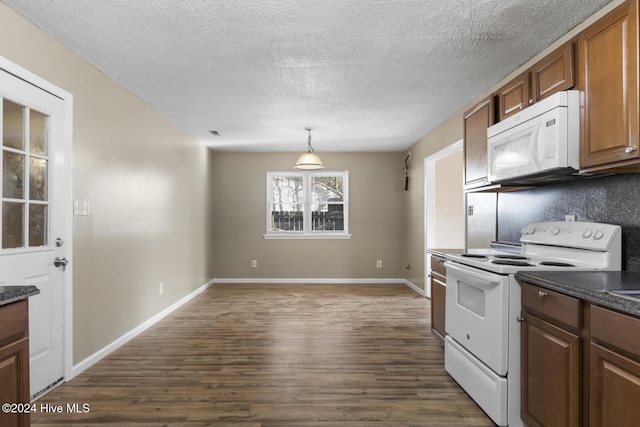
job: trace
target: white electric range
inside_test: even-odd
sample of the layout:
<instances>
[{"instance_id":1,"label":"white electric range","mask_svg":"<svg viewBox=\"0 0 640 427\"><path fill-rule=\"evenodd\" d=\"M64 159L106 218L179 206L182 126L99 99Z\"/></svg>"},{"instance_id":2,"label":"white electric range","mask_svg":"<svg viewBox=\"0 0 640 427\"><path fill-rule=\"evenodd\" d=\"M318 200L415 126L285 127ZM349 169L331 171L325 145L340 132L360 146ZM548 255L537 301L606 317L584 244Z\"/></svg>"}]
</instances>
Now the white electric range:
<instances>
[{"instance_id":1,"label":"white electric range","mask_svg":"<svg viewBox=\"0 0 640 427\"><path fill-rule=\"evenodd\" d=\"M479 405L498 426L523 426L520 416L520 335L521 297L520 286L514 277L517 271L585 271L620 270L622 261L622 239L621 226L606 224L582 222L547 222L528 225L522 229L520 254L498 250L477 250L456 254L447 254L446 270L445 369Z\"/></svg>"}]
</instances>

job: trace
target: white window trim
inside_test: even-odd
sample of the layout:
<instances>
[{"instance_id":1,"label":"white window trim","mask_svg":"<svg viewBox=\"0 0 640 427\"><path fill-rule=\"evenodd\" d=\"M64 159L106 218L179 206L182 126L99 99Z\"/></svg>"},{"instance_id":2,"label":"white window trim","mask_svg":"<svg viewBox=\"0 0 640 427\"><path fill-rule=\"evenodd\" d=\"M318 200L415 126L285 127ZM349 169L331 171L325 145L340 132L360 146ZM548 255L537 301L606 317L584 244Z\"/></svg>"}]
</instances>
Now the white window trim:
<instances>
[{"instance_id":1,"label":"white window trim","mask_svg":"<svg viewBox=\"0 0 640 427\"><path fill-rule=\"evenodd\" d=\"M264 239L351 239L352 235L348 233L349 211L349 198L348 171L327 171L275 172L271 171L267 172L266 222L266 228L267 232L263 235ZM311 225L311 211L310 206L312 198L310 180L316 176L342 176L343 180L344 231L314 231L310 229ZM303 177L305 195L304 199L305 203L304 216L303 224L305 229L300 231L272 231L272 217L271 213L272 197L272 182L274 176L296 176Z\"/></svg>"}]
</instances>

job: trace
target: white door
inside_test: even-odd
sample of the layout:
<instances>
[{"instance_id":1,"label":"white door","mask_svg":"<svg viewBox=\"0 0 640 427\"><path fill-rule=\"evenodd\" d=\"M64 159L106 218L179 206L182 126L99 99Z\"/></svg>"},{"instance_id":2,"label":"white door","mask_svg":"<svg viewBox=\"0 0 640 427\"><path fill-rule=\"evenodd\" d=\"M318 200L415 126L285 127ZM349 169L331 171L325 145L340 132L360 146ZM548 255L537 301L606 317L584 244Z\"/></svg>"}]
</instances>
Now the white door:
<instances>
[{"instance_id":1,"label":"white door","mask_svg":"<svg viewBox=\"0 0 640 427\"><path fill-rule=\"evenodd\" d=\"M0 285L35 285L41 293L29 299L30 369L30 394L34 396L62 379L64 375L63 308L64 266L59 262L53 262L57 258L65 263L65 242L60 239L64 236L68 203L64 186L64 162L63 149L65 114L65 105L63 100L35 86L0 69L0 108L2 120L0 124L1 147L0 166L0 181L2 212L0 219Z\"/></svg>"}]
</instances>

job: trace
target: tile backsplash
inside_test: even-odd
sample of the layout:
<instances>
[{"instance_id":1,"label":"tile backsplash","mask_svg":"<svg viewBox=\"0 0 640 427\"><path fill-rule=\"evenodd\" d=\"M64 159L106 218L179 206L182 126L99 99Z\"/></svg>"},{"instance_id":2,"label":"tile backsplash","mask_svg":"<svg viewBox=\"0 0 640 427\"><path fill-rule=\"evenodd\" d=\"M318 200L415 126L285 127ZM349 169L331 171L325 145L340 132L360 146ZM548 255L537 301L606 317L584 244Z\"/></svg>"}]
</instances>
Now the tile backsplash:
<instances>
[{"instance_id":1,"label":"tile backsplash","mask_svg":"<svg viewBox=\"0 0 640 427\"><path fill-rule=\"evenodd\" d=\"M566 214L575 214L578 221L600 222L621 225L623 234L623 269L640 273L640 174L622 174L613 176L577 179L572 181L538 187L526 190L502 193L498 194L497 224L497 239L503 241L519 241L521 228L529 223L548 221L563 221Z\"/></svg>"}]
</instances>

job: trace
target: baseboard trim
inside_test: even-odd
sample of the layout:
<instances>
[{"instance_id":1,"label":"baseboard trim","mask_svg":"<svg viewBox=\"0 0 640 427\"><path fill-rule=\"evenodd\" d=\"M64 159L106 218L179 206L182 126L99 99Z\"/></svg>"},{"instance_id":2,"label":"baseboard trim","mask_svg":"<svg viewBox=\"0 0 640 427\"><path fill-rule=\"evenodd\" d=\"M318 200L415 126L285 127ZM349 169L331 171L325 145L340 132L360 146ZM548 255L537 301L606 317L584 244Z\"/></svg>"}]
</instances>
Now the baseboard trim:
<instances>
[{"instance_id":1,"label":"baseboard trim","mask_svg":"<svg viewBox=\"0 0 640 427\"><path fill-rule=\"evenodd\" d=\"M413 283L407 280L404 280L404 284L406 285L422 296L426 297L426 293L424 289L422 289Z\"/></svg>"},{"instance_id":2,"label":"baseboard trim","mask_svg":"<svg viewBox=\"0 0 640 427\"><path fill-rule=\"evenodd\" d=\"M203 292L213 284L215 280L211 280L194 291L179 300L123 335L114 341L86 358L72 367L70 376L64 380L69 381L126 343L177 309Z\"/></svg>"},{"instance_id":3,"label":"baseboard trim","mask_svg":"<svg viewBox=\"0 0 640 427\"><path fill-rule=\"evenodd\" d=\"M316 278L217 278L213 280L214 284L252 283L261 284L272 284L276 283L293 284L380 284L399 283L404 284L422 296L426 296L425 291L406 279L392 278Z\"/></svg>"},{"instance_id":4,"label":"baseboard trim","mask_svg":"<svg viewBox=\"0 0 640 427\"><path fill-rule=\"evenodd\" d=\"M213 280L214 284L221 283L235 283L270 284L284 283L285 284L375 284L406 283L405 279L391 278L384 279L378 278L217 278Z\"/></svg>"}]
</instances>

